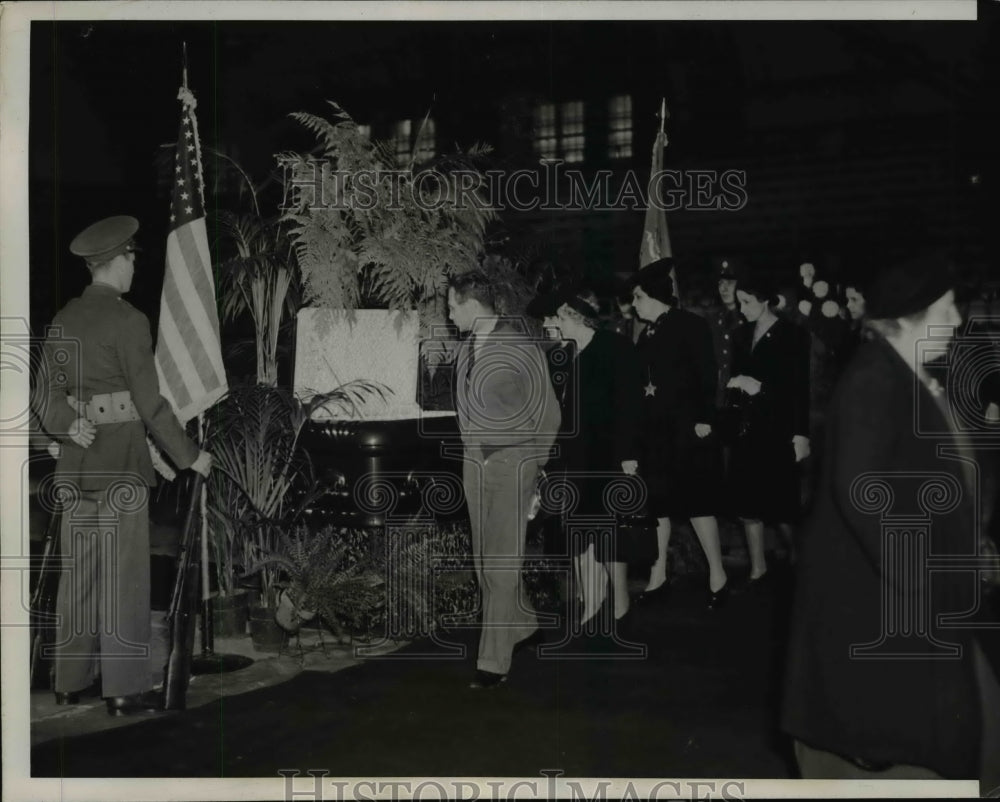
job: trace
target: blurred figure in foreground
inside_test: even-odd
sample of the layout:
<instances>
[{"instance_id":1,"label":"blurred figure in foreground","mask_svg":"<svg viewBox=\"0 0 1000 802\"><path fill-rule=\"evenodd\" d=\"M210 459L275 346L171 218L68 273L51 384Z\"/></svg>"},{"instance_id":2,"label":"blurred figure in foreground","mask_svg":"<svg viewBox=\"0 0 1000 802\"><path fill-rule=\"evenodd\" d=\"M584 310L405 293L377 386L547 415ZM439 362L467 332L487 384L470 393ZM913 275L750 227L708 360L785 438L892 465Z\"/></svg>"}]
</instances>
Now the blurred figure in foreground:
<instances>
[{"instance_id":1,"label":"blurred figure in foreground","mask_svg":"<svg viewBox=\"0 0 1000 802\"><path fill-rule=\"evenodd\" d=\"M802 538L790 643L782 725L795 739L795 751L802 776L808 779L980 779L985 793L1000 785L1000 685L979 644L988 631L968 626L979 599L976 571L925 571L921 558L977 555L973 474L968 438L953 428L944 391L925 369L925 353L944 349L959 321L947 258L927 253L881 268L866 297L872 341L863 343L839 384L830 407L825 462L816 506ZM891 526L892 516L905 516L907 526ZM966 626L949 626L948 617L960 618Z\"/></svg>"}]
</instances>

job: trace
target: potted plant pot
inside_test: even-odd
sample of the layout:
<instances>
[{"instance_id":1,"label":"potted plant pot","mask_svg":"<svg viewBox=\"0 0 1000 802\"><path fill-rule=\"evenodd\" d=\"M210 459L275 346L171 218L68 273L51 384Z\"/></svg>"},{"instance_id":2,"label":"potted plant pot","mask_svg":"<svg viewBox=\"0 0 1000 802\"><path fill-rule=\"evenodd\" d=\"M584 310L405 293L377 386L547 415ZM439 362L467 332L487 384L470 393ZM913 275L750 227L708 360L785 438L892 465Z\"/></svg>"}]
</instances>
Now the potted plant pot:
<instances>
[{"instance_id":1,"label":"potted plant pot","mask_svg":"<svg viewBox=\"0 0 1000 802\"><path fill-rule=\"evenodd\" d=\"M246 635L249 616L249 595L245 592L237 592L232 594L215 596L212 600L213 624L215 635L219 637L238 637Z\"/></svg>"},{"instance_id":2,"label":"potted plant pot","mask_svg":"<svg viewBox=\"0 0 1000 802\"><path fill-rule=\"evenodd\" d=\"M249 620L251 635L255 649L264 652L280 652L287 640L287 632L275 621L275 608L251 606L249 612Z\"/></svg>"}]
</instances>

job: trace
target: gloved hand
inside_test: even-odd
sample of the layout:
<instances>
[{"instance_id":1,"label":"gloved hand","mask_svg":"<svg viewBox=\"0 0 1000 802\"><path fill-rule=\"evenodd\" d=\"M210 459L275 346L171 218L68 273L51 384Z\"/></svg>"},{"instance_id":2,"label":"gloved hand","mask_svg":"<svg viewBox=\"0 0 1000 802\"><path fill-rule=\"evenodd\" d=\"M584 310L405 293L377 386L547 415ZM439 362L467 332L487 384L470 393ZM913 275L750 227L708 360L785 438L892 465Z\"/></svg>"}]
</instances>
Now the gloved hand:
<instances>
[{"instance_id":1,"label":"gloved hand","mask_svg":"<svg viewBox=\"0 0 1000 802\"><path fill-rule=\"evenodd\" d=\"M795 451L796 462L800 462L810 456L811 450L809 438L801 435L797 435L793 437L792 443Z\"/></svg>"},{"instance_id":2,"label":"gloved hand","mask_svg":"<svg viewBox=\"0 0 1000 802\"><path fill-rule=\"evenodd\" d=\"M195 471L207 478L211 470L213 462L213 457L208 451L201 451L195 461L190 467Z\"/></svg>"},{"instance_id":3,"label":"gloved hand","mask_svg":"<svg viewBox=\"0 0 1000 802\"><path fill-rule=\"evenodd\" d=\"M71 424L68 434L69 437L74 443L82 448L88 448L93 442L96 437L96 433L97 429L94 423L85 418L80 417Z\"/></svg>"}]
</instances>

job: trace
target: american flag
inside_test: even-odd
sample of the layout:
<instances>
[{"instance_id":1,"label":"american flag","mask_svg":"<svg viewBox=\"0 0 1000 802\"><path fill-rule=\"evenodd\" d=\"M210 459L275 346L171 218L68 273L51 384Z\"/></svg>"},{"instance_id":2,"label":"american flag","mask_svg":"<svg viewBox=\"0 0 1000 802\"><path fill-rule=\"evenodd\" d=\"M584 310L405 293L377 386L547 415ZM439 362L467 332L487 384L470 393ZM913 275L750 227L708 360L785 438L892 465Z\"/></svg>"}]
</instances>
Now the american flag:
<instances>
[{"instance_id":1,"label":"american flag","mask_svg":"<svg viewBox=\"0 0 1000 802\"><path fill-rule=\"evenodd\" d=\"M170 403L182 423L202 413L229 390L221 355L218 313L204 210L203 183L194 96L185 86L178 93L182 104L180 127L176 147L169 233L167 238L166 269L162 293L157 346L155 357L161 393Z\"/></svg>"}]
</instances>

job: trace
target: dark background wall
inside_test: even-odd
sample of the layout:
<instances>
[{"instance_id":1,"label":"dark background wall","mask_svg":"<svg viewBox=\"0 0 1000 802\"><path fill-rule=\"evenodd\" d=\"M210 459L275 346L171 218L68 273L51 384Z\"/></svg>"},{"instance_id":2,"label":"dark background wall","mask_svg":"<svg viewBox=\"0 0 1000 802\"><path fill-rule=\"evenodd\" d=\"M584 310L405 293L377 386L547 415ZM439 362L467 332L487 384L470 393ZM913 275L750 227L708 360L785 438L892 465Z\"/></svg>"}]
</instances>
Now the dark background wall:
<instances>
[{"instance_id":1,"label":"dark background wall","mask_svg":"<svg viewBox=\"0 0 1000 802\"><path fill-rule=\"evenodd\" d=\"M332 99L383 138L395 119L421 119L429 108L436 122L438 151L489 142L497 169L539 168L532 144L535 103L583 100L587 105L584 175L610 168L618 182L631 169L646 180L661 96L670 108L665 166L678 169L739 169L747 172L748 204L739 211L677 211L668 216L675 252L690 273L704 273L712 256L737 255L764 269L790 276L807 257L836 273L876 241L927 229L959 247L981 276L996 269L997 168L1000 8L984 2L976 23L360 23L170 23L34 22L31 33L31 315L35 328L86 283L85 271L67 252L69 240L84 226L103 215L129 213L141 217L144 254L132 299L156 320L169 201L163 172L177 124L182 42L187 42L190 86L196 94L207 171L215 178L213 149L236 159L258 183L275 169L274 153L312 148L313 136L287 116L296 110L325 114ZM490 237L507 249L531 247L598 280L636 266L643 211L565 211L506 212ZM631 94L633 106L633 157L611 161L605 151L607 98ZM208 206L244 204L231 177L209 187Z\"/></svg>"}]
</instances>

